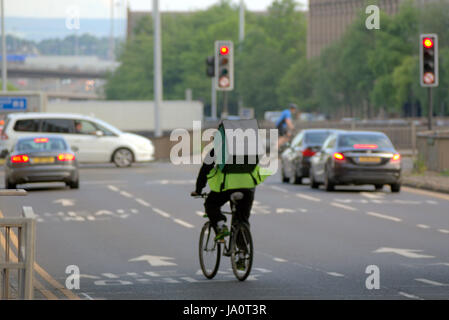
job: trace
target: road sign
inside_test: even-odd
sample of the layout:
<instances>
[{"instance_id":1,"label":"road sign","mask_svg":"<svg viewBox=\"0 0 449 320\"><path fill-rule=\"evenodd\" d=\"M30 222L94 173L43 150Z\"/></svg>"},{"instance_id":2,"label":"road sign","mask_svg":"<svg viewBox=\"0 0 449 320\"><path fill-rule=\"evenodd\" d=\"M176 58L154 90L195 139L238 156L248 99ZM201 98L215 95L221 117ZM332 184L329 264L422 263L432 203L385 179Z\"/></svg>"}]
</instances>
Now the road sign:
<instances>
[{"instance_id":1,"label":"road sign","mask_svg":"<svg viewBox=\"0 0 449 320\"><path fill-rule=\"evenodd\" d=\"M23 97L0 97L0 111L26 111L27 109L27 98Z\"/></svg>"}]
</instances>

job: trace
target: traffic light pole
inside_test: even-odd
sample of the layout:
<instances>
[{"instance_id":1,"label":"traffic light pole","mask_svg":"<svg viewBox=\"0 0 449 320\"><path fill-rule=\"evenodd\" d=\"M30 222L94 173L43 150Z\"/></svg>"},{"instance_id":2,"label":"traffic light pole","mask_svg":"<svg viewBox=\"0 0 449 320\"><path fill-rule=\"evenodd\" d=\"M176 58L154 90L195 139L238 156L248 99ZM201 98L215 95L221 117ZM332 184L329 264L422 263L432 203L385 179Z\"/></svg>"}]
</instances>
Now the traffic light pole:
<instances>
[{"instance_id":1,"label":"traffic light pole","mask_svg":"<svg viewBox=\"0 0 449 320\"><path fill-rule=\"evenodd\" d=\"M224 105L223 103L222 119L223 119L227 118L229 113L228 112L228 91L224 91L223 94L223 99Z\"/></svg>"},{"instance_id":2,"label":"traffic light pole","mask_svg":"<svg viewBox=\"0 0 449 320\"><path fill-rule=\"evenodd\" d=\"M432 93L432 89L430 86L428 89L428 129L430 132L433 128L433 104Z\"/></svg>"},{"instance_id":3,"label":"traffic light pole","mask_svg":"<svg viewBox=\"0 0 449 320\"><path fill-rule=\"evenodd\" d=\"M213 120L217 120L217 96L216 83L217 79L216 77L212 77L211 80L212 85L211 100L211 116Z\"/></svg>"}]
</instances>

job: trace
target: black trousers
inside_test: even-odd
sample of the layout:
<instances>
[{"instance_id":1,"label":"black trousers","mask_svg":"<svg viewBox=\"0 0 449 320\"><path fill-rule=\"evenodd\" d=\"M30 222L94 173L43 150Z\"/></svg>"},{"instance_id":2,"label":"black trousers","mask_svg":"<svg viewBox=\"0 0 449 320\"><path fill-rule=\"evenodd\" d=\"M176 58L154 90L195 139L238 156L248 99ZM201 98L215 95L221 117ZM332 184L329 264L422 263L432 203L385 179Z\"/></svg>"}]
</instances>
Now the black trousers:
<instances>
[{"instance_id":1,"label":"black trousers","mask_svg":"<svg viewBox=\"0 0 449 320\"><path fill-rule=\"evenodd\" d=\"M230 190L218 193L216 192L211 192L207 198L205 202L205 210L213 226L216 227L218 221L227 221L226 216L222 214L221 207L227 203L230 199L231 195L236 192L240 192L244 195L243 199L237 202L236 207L238 216L234 217L234 219L238 219L241 221L249 224L249 218L252 206L254 199L255 189L239 189L235 190Z\"/></svg>"}]
</instances>

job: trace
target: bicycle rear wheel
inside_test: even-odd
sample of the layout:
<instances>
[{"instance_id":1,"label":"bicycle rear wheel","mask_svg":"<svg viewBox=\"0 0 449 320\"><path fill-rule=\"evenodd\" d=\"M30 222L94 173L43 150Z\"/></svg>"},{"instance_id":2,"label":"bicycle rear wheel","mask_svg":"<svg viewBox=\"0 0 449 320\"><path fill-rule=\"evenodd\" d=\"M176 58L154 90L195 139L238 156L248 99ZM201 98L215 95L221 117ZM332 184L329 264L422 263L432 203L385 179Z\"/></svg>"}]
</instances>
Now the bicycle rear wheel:
<instances>
[{"instance_id":1,"label":"bicycle rear wheel","mask_svg":"<svg viewBox=\"0 0 449 320\"><path fill-rule=\"evenodd\" d=\"M218 271L219 266L221 257L221 245L215 241L215 236L216 236L214 228L211 226L210 222L206 222L203 227L201 231L199 243L199 257L201 269L203 273L206 278L210 279L214 278Z\"/></svg>"},{"instance_id":2,"label":"bicycle rear wheel","mask_svg":"<svg viewBox=\"0 0 449 320\"><path fill-rule=\"evenodd\" d=\"M248 224L241 224L236 226L234 230L234 234L232 235L231 254L231 261L232 267L234 274L238 280L242 281L246 280L250 273L252 267L254 250L252 237L250 231Z\"/></svg>"}]
</instances>

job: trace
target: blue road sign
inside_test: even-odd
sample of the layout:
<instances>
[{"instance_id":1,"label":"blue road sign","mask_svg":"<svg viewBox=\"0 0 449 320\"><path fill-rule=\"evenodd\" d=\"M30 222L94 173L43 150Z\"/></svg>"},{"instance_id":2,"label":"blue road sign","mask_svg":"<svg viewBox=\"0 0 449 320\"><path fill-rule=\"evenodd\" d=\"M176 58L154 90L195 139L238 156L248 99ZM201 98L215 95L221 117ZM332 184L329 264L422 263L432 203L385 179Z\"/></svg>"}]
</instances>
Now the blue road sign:
<instances>
[{"instance_id":1,"label":"blue road sign","mask_svg":"<svg viewBox=\"0 0 449 320\"><path fill-rule=\"evenodd\" d=\"M23 97L0 97L0 111L25 111L27 108L27 98Z\"/></svg>"}]
</instances>

